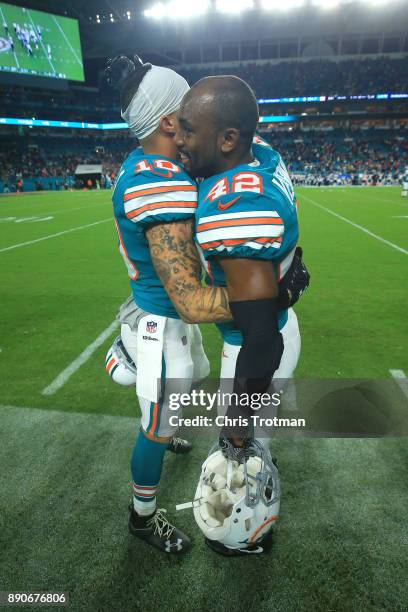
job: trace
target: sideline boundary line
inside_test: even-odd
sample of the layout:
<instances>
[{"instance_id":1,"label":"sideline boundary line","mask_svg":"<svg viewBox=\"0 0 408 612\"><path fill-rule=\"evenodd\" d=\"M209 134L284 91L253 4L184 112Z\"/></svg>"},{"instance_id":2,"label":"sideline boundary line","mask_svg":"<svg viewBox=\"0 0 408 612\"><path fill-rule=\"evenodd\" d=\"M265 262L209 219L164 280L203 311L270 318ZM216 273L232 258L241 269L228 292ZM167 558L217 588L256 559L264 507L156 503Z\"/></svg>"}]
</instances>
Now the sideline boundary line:
<instances>
[{"instance_id":1,"label":"sideline boundary line","mask_svg":"<svg viewBox=\"0 0 408 612\"><path fill-rule=\"evenodd\" d=\"M405 249L375 234L363 226L355 223L349 219L329 209L312 199L307 196L303 194L299 196L310 202L315 206L358 229L370 236L404 254L408 255L408 250Z\"/></svg>"},{"instance_id":2,"label":"sideline boundary line","mask_svg":"<svg viewBox=\"0 0 408 612\"><path fill-rule=\"evenodd\" d=\"M98 348L111 336L120 323L115 320L90 344L82 351L78 357L71 362L49 385L42 390L41 394L47 396L55 394L83 364L87 362L94 352Z\"/></svg>"},{"instance_id":3,"label":"sideline boundary line","mask_svg":"<svg viewBox=\"0 0 408 612\"><path fill-rule=\"evenodd\" d=\"M4 248L0 249L0 253L2 253L22 247L27 246L53 238L57 237L74 232L79 230L84 229L95 226L108 221L112 221L112 217L108 218L100 221L85 225L79 226L53 234L48 235L34 240L9 246Z\"/></svg>"},{"instance_id":4,"label":"sideline boundary line","mask_svg":"<svg viewBox=\"0 0 408 612\"><path fill-rule=\"evenodd\" d=\"M391 375L406 397L408 398L408 379L403 370L395 369L390 369L389 371Z\"/></svg>"}]
</instances>

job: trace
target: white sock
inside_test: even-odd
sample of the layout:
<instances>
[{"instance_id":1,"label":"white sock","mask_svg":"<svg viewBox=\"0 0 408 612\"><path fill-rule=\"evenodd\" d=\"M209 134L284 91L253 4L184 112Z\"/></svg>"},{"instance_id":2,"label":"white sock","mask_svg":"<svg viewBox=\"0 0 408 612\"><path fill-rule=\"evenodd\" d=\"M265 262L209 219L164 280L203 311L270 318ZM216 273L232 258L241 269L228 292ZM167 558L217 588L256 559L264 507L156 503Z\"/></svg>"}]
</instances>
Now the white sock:
<instances>
[{"instance_id":1,"label":"white sock","mask_svg":"<svg viewBox=\"0 0 408 612\"><path fill-rule=\"evenodd\" d=\"M143 501L143 502L139 500L135 497L133 497L133 506L138 515L143 516L147 516L154 513L156 509L156 498L148 501Z\"/></svg>"}]
</instances>

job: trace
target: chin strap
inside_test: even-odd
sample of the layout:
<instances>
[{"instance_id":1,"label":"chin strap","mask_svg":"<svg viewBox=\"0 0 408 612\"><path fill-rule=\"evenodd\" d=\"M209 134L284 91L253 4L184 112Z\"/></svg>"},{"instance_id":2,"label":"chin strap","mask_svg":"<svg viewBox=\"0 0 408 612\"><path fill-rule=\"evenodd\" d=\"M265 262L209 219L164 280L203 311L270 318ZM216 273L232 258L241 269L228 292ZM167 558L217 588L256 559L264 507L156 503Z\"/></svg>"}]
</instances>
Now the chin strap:
<instances>
[{"instance_id":1,"label":"chin strap","mask_svg":"<svg viewBox=\"0 0 408 612\"><path fill-rule=\"evenodd\" d=\"M178 511L186 509L193 508L193 509L199 507L203 504L208 502L212 500L215 496L219 495L219 491L214 491L213 493L209 495L204 497L198 498L191 502L188 502L176 505L176 511Z\"/></svg>"},{"instance_id":2,"label":"chin strap","mask_svg":"<svg viewBox=\"0 0 408 612\"><path fill-rule=\"evenodd\" d=\"M227 487L222 489L216 490L209 495L197 498L193 501L180 504L176 505L176 511L193 508L198 508L203 504L212 501L215 497L219 496L222 491L232 500L234 499L235 495L231 489L231 482L233 475L233 462L228 460L227 465Z\"/></svg>"}]
</instances>

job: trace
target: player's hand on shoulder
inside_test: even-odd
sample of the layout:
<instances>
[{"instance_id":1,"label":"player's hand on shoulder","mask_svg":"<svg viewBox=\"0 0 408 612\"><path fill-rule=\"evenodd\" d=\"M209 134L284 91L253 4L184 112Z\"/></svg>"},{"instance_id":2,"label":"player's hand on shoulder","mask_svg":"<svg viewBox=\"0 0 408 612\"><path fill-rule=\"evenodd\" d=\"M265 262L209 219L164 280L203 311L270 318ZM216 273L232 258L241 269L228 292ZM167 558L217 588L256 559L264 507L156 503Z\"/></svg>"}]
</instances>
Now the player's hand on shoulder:
<instances>
[{"instance_id":1,"label":"player's hand on shoulder","mask_svg":"<svg viewBox=\"0 0 408 612\"><path fill-rule=\"evenodd\" d=\"M291 266L279 284L279 305L280 309L286 309L295 305L298 301L304 292L309 287L310 281L310 274L303 260L303 250L299 245L295 251L294 257Z\"/></svg>"}]
</instances>

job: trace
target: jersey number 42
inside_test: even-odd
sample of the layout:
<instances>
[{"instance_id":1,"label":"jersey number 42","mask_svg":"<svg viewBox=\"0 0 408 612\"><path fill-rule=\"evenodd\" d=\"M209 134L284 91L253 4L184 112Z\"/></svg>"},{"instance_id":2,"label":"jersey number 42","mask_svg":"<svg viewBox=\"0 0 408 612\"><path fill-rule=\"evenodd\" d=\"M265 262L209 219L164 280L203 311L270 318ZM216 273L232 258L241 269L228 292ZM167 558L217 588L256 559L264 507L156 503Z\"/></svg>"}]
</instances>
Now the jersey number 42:
<instances>
[{"instance_id":1,"label":"jersey number 42","mask_svg":"<svg viewBox=\"0 0 408 612\"><path fill-rule=\"evenodd\" d=\"M253 173L243 172L229 177L225 177L219 180L212 188L209 192L206 198L212 202L217 199L231 193L254 192L259 194L263 194L263 183L262 178L259 174Z\"/></svg>"}]
</instances>

